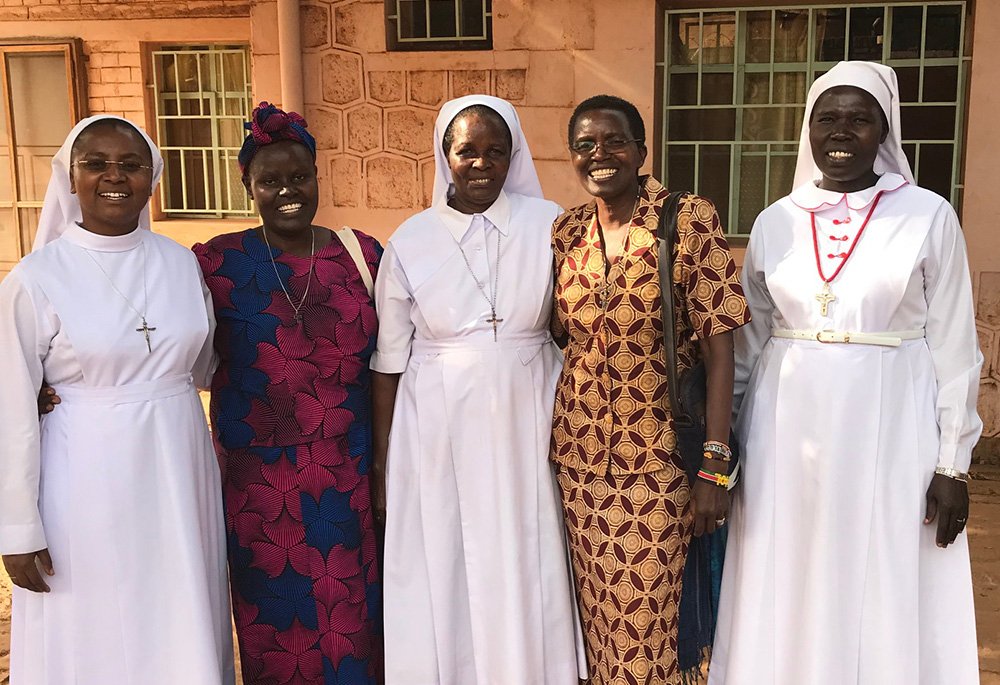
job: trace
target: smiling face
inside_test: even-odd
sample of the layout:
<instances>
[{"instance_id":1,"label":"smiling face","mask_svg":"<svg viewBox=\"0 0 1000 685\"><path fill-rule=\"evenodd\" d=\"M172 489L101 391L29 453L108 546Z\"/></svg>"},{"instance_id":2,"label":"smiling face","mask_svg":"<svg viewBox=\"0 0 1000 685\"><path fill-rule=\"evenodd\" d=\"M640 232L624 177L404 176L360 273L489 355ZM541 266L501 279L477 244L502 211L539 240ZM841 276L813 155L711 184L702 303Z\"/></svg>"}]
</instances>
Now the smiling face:
<instances>
[{"instance_id":1,"label":"smiling face","mask_svg":"<svg viewBox=\"0 0 1000 685\"><path fill-rule=\"evenodd\" d=\"M139 218L152 192L152 152L137 130L122 122L102 120L88 127L77 138L71 151L70 189L78 198L81 206L82 224L87 230L104 235L124 235L138 227ZM104 171L91 171L86 168L85 162L135 162L142 167L132 172L124 172L119 164L110 163Z\"/></svg>"},{"instance_id":2,"label":"smiling face","mask_svg":"<svg viewBox=\"0 0 1000 685\"><path fill-rule=\"evenodd\" d=\"M600 109L582 113L578 118L571 137L571 161L581 183L589 194L608 202L613 202L626 194L633 198L637 192L638 172L646 159L647 149L642 141L635 141L624 113L616 110ZM577 152L577 147L587 147L586 143L597 144L592 152Z\"/></svg>"},{"instance_id":3,"label":"smiling face","mask_svg":"<svg viewBox=\"0 0 1000 685\"><path fill-rule=\"evenodd\" d=\"M873 186L879 179L873 168L880 146L888 134L885 116L878 102L870 93L854 86L839 86L823 92L815 103L810 120L809 140L814 160L823 175L820 187L837 192L853 192Z\"/></svg>"},{"instance_id":4,"label":"smiling face","mask_svg":"<svg viewBox=\"0 0 1000 685\"><path fill-rule=\"evenodd\" d=\"M503 188L509 170L511 158L511 145L510 134L498 116L492 116L473 112L461 115L452 122L451 148L446 153L456 193L449 203L453 208L466 214L484 213L496 200Z\"/></svg>"},{"instance_id":5,"label":"smiling face","mask_svg":"<svg viewBox=\"0 0 1000 685\"><path fill-rule=\"evenodd\" d=\"M262 147L251 160L242 181L255 202L265 230L293 240L299 234L309 230L318 208L318 183L315 162L308 148L297 141L285 140Z\"/></svg>"}]
</instances>

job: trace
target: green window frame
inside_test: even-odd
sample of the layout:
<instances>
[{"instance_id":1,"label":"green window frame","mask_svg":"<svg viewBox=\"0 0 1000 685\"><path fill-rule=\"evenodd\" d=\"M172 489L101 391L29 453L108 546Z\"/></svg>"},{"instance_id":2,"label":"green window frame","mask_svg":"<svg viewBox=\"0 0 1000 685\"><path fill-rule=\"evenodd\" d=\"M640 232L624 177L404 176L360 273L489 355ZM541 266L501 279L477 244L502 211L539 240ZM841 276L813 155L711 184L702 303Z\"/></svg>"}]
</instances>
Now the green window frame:
<instances>
[{"instance_id":1,"label":"green window frame","mask_svg":"<svg viewBox=\"0 0 1000 685\"><path fill-rule=\"evenodd\" d=\"M256 212L242 184L237 162L244 135L243 123L249 120L253 105L251 83L250 50L248 45L175 45L159 47L150 51L156 139L164 158L164 171L158 194L160 212L167 217L206 217L217 218L254 216Z\"/></svg>"},{"instance_id":2,"label":"green window frame","mask_svg":"<svg viewBox=\"0 0 1000 685\"><path fill-rule=\"evenodd\" d=\"M966 44L968 4L965 0L945 2L830 3L826 4L665 10L662 62L661 177L669 187L690 189L715 201L729 236L747 236L759 211L790 192L807 91L813 80L843 59L862 59L886 63L897 71L901 93L903 145L919 184L940 193L959 209L963 194L962 169L965 109L971 57Z\"/></svg>"},{"instance_id":3,"label":"green window frame","mask_svg":"<svg viewBox=\"0 0 1000 685\"><path fill-rule=\"evenodd\" d=\"M387 50L395 51L492 50L492 0L385 0Z\"/></svg>"}]
</instances>

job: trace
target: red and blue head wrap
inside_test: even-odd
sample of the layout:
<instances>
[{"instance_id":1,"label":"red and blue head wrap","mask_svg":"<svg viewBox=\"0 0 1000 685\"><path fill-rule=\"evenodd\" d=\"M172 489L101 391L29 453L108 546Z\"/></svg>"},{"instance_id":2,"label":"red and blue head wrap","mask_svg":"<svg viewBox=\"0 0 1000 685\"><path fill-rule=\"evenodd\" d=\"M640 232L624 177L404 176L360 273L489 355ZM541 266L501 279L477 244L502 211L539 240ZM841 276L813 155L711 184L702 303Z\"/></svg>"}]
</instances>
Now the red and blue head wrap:
<instances>
[{"instance_id":1,"label":"red and blue head wrap","mask_svg":"<svg viewBox=\"0 0 1000 685\"><path fill-rule=\"evenodd\" d=\"M250 131L244 141L238 156L238 162L241 172L245 173L252 159L261 147L284 140L291 140L299 142L306 146L315 160L316 154L316 142L314 137L306 131L307 121L296 112L286 112L263 100L252 112L251 121L244 124L244 128Z\"/></svg>"}]
</instances>

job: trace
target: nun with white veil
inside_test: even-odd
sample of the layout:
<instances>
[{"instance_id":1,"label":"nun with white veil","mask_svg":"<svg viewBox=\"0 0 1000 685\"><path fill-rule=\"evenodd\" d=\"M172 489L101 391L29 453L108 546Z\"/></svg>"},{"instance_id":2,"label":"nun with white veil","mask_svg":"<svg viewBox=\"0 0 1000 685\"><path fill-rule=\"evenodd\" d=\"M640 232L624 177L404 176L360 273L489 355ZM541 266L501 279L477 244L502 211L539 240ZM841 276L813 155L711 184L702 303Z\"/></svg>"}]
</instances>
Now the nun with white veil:
<instances>
[{"instance_id":1,"label":"nun with white veil","mask_svg":"<svg viewBox=\"0 0 1000 685\"><path fill-rule=\"evenodd\" d=\"M553 289L550 229L561 208L544 198L514 107L501 99L477 95L446 102L437 119L434 142L436 169L432 206L403 223L388 241L375 287L379 324L377 347L372 357L375 461L374 508L377 518L386 515L384 565L385 661L387 685L576 685L581 669L582 650L559 495L548 455L555 387L563 360L548 331ZM384 468L386 493L382 501L381 478Z\"/></svg>"},{"instance_id":2,"label":"nun with white veil","mask_svg":"<svg viewBox=\"0 0 1000 685\"><path fill-rule=\"evenodd\" d=\"M77 123L56 155L34 248L0 284L0 550L14 585L10 681L15 685L230 685L234 678L220 476L195 384L206 385L212 366L212 308L193 252L150 231L148 201L163 169L162 157L145 133L118 117L96 116ZM63 403L39 423L37 398L43 379L52 385Z\"/></svg>"},{"instance_id":3,"label":"nun with white veil","mask_svg":"<svg viewBox=\"0 0 1000 685\"><path fill-rule=\"evenodd\" d=\"M901 146L899 94L893 69L873 63L844 61L816 80L808 96L794 191L759 214L751 233L742 280L754 320L736 333L736 406L745 473L733 504L718 623L709 677L709 685L971 685L979 683L972 583L965 525L968 514L967 472L982 425L975 409L981 364L966 248L956 213L945 199L916 185Z\"/></svg>"}]
</instances>

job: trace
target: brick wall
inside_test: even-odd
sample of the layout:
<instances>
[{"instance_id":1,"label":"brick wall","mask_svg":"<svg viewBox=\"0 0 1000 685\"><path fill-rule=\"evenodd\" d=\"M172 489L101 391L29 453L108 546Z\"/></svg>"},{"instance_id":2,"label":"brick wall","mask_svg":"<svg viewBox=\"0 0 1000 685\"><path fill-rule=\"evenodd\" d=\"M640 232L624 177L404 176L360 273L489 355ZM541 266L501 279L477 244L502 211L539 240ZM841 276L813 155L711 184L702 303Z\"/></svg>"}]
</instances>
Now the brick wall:
<instances>
[{"instance_id":1,"label":"brick wall","mask_svg":"<svg viewBox=\"0 0 1000 685\"><path fill-rule=\"evenodd\" d=\"M159 0L121 1L117 0L0 0L0 21L33 20L146 19L248 16L249 11L249 0L187 0L178 2Z\"/></svg>"},{"instance_id":2,"label":"brick wall","mask_svg":"<svg viewBox=\"0 0 1000 685\"><path fill-rule=\"evenodd\" d=\"M89 110L93 114L101 113L121 116L145 126L143 73L141 67L141 55L139 41L84 41L84 51L88 56L87 69Z\"/></svg>"}]
</instances>

